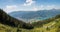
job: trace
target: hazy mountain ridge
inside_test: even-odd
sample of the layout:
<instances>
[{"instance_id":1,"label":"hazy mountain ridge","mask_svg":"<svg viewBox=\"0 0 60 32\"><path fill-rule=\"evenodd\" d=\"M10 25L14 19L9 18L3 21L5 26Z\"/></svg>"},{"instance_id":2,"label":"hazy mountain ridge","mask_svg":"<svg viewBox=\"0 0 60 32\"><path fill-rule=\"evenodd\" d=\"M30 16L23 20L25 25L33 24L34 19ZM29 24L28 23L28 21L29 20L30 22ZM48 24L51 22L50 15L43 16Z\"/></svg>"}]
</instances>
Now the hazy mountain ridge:
<instances>
[{"instance_id":1,"label":"hazy mountain ridge","mask_svg":"<svg viewBox=\"0 0 60 32\"><path fill-rule=\"evenodd\" d=\"M18 11L10 13L8 14L14 17L20 19L18 18L23 19L28 19L26 20L33 19L42 19L42 21L45 17L45 19L48 18L55 16L59 14L60 14L60 9L53 9L49 10L44 10L32 11Z\"/></svg>"}]
</instances>

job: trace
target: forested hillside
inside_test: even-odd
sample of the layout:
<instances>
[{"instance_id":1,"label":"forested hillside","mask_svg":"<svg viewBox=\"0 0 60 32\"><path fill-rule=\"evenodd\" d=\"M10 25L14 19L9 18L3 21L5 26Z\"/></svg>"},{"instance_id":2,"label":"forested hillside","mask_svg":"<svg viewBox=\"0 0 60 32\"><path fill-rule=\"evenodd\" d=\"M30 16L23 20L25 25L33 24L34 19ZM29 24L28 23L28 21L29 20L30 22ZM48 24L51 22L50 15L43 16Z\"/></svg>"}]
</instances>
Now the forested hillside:
<instances>
[{"instance_id":1,"label":"forested hillside","mask_svg":"<svg viewBox=\"0 0 60 32\"><path fill-rule=\"evenodd\" d=\"M33 26L29 24L17 19L12 17L7 14L1 9L0 10L0 24L8 25L9 26L14 27L18 27L28 29L32 29L33 27Z\"/></svg>"}]
</instances>

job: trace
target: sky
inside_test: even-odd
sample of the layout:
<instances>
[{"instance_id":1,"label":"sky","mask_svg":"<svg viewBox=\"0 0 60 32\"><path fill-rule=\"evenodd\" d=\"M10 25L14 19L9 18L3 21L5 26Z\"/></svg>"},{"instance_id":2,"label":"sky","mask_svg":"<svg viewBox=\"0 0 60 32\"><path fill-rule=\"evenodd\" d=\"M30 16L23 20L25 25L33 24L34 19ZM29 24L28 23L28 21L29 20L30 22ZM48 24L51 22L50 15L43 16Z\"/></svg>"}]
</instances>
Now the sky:
<instances>
[{"instance_id":1,"label":"sky","mask_svg":"<svg viewBox=\"0 0 60 32\"><path fill-rule=\"evenodd\" d=\"M8 13L16 11L33 11L44 10L44 9L49 10L55 8L56 9L60 9L60 0L0 0L0 8L4 10L4 11Z\"/></svg>"}]
</instances>

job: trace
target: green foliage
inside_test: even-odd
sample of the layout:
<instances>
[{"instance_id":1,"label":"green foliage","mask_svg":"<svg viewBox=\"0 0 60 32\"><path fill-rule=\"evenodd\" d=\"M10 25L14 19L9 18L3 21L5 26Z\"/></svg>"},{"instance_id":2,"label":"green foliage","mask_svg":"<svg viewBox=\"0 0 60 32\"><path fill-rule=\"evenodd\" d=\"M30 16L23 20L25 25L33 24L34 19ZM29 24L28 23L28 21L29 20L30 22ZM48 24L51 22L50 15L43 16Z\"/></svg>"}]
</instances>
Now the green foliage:
<instances>
[{"instance_id":1,"label":"green foliage","mask_svg":"<svg viewBox=\"0 0 60 32\"><path fill-rule=\"evenodd\" d=\"M11 32L12 31L8 29L4 30L7 32Z\"/></svg>"},{"instance_id":2,"label":"green foliage","mask_svg":"<svg viewBox=\"0 0 60 32\"><path fill-rule=\"evenodd\" d=\"M49 31L51 29L48 27L45 29Z\"/></svg>"},{"instance_id":3,"label":"green foliage","mask_svg":"<svg viewBox=\"0 0 60 32\"><path fill-rule=\"evenodd\" d=\"M56 18L60 18L60 14L55 17Z\"/></svg>"},{"instance_id":4,"label":"green foliage","mask_svg":"<svg viewBox=\"0 0 60 32\"><path fill-rule=\"evenodd\" d=\"M0 10L0 23L5 24L3 25L8 25L14 27L18 27L19 24L20 28L31 29L32 29L30 24L28 24L22 21L12 17L6 13L1 9Z\"/></svg>"}]
</instances>

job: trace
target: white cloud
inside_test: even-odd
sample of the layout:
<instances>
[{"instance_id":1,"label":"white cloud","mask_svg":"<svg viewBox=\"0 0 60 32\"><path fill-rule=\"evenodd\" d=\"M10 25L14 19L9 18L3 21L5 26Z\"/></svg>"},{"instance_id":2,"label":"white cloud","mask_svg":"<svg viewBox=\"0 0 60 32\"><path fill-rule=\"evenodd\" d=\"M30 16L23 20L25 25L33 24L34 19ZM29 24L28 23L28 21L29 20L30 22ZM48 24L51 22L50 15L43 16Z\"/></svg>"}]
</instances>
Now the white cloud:
<instances>
[{"instance_id":1,"label":"white cloud","mask_svg":"<svg viewBox=\"0 0 60 32\"><path fill-rule=\"evenodd\" d=\"M6 5L5 9L4 7L5 12L9 13L15 11L33 11L44 10L49 10L55 8L55 9L59 9L60 7L58 7L55 5L41 5L37 7L38 6L34 6L30 7L32 6L26 7L28 6L24 7L26 6L14 5ZM28 2L28 1L27 0L27 2Z\"/></svg>"},{"instance_id":2,"label":"white cloud","mask_svg":"<svg viewBox=\"0 0 60 32\"><path fill-rule=\"evenodd\" d=\"M12 6L7 5L6 7L9 11L10 10L17 8L17 6L15 5L10 5Z\"/></svg>"},{"instance_id":3,"label":"white cloud","mask_svg":"<svg viewBox=\"0 0 60 32\"><path fill-rule=\"evenodd\" d=\"M49 10L57 7L54 6L56 5L47 5L46 9Z\"/></svg>"},{"instance_id":4,"label":"white cloud","mask_svg":"<svg viewBox=\"0 0 60 32\"><path fill-rule=\"evenodd\" d=\"M37 8L33 8L35 10L39 10Z\"/></svg>"},{"instance_id":5,"label":"white cloud","mask_svg":"<svg viewBox=\"0 0 60 32\"><path fill-rule=\"evenodd\" d=\"M36 11L39 9L36 7L34 7L33 10Z\"/></svg>"},{"instance_id":6,"label":"white cloud","mask_svg":"<svg viewBox=\"0 0 60 32\"><path fill-rule=\"evenodd\" d=\"M26 0L26 2L31 2L33 0Z\"/></svg>"},{"instance_id":7,"label":"white cloud","mask_svg":"<svg viewBox=\"0 0 60 32\"><path fill-rule=\"evenodd\" d=\"M31 0L26 0L26 3L24 3L24 6L29 6L35 3L35 1Z\"/></svg>"},{"instance_id":8,"label":"white cloud","mask_svg":"<svg viewBox=\"0 0 60 32\"><path fill-rule=\"evenodd\" d=\"M15 5L7 5L4 10L6 10L4 11L8 13L13 11L17 9L17 6Z\"/></svg>"},{"instance_id":9,"label":"white cloud","mask_svg":"<svg viewBox=\"0 0 60 32\"><path fill-rule=\"evenodd\" d=\"M54 5L41 5L40 7L39 5L39 10L45 10L43 9L49 10L55 8L55 9L58 8Z\"/></svg>"}]
</instances>

